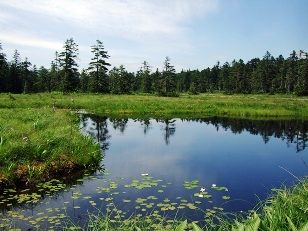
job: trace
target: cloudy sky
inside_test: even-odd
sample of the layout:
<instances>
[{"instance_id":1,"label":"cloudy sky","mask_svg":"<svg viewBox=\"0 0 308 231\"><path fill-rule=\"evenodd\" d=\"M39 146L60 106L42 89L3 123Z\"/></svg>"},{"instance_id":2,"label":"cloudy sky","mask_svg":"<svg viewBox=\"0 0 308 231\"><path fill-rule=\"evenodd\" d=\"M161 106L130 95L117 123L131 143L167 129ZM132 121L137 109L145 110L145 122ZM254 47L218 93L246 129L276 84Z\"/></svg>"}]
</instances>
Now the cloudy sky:
<instances>
[{"instance_id":1,"label":"cloudy sky","mask_svg":"<svg viewBox=\"0 0 308 231\"><path fill-rule=\"evenodd\" d=\"M142 62L146 61L151 65L153 70L161 70L166 56L169 56L177 71L189 69L202 69L213 66L219 60L221 64L242 58L246 62L255 57L262 58L267 50L276 58L281 54L286 58L294 50L308 50L308 0L302 0L90 0L0 0L0 42L9 62L16 48L19 52L23 61L26 56L32 64L49 68L52 60L54 60L56 51L62 52L64 41L72 37L79 46L79 69L86 68L92 56L90 47L95 44L97 39L103 42L105 49L110 56L109 62L114 66L123 65L128 71L135 72L140 68Z\"/></svg>"}]
</instances>

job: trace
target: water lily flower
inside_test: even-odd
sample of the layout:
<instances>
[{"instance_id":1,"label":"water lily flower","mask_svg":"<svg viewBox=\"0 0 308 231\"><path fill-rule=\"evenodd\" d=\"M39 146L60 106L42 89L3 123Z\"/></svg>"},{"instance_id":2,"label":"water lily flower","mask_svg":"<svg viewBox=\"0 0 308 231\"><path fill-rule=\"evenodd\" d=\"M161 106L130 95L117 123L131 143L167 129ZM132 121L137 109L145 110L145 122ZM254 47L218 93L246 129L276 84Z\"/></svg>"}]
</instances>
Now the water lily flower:
<instances>
[{"instance_id":1,"label":"water lily flower","mask_svg":"<svg viewBox=\"0 0 308 231\"><path fill-rule=\"evenodd\" d=\"M202 187L200 190L201 192L205 192L206 189Z\"/></svg>"},{"instance_id":2,"label":"water lily flower","mask_svg":"<svg viewBox=\"0 0 308 231\"><path fill-rule=\"evenodd\" d=\"M225 191L227 192L228 190L226 187Z\"/></svg>"},{"instance_id":3,"label":"water lily flower","mask_svg":"<svg viewBox=\"0 0 308 231\"><path fill-rule=\"evenodd\" d=\"M216 187L216 184L212 184L212 187Z\"/></svg>"},{"instance_id":4,"label":"water lily flower","mask_svg":"<svg viewBox=\"0 0 308 231\"><path fill-rule=\"evenodd\" d=\"M200 194L197 196L203 198L203 196L204 195Z\"/></svg>"},{"instance_id":5,"label":"water lily flower","mask_svg":"<svg viewBox=\"0 0 308 231\"><path fill-rule=\"evenodd\" d=\"M150 174L146 173L142 173L141 176L148 176Z\"/></svg>"}]
</instances>

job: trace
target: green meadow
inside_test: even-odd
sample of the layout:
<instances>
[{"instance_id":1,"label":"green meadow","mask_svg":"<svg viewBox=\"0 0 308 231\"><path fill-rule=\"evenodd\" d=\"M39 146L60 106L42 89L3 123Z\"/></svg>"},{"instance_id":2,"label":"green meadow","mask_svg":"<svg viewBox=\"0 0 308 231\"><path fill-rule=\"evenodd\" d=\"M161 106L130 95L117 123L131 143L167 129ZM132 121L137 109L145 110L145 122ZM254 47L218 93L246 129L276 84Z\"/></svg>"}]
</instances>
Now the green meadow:
<instances>
[{"instance_id":1,"label":"green meadow","mask_svg":"<svg viewBox=\"0 0 308 231\"><path fill-rule=\"evenodd\" d=\"M84 109L88 111L103 114L117 114L146 115L150 117L175 114L183 117L195 114L204 115L220 115L238 117L280 117L285 116L308 117L308 97L299 97L291 95L252 95L248 94L244 95L204 94L194 95L182 94L178 97L158 97L154 95L112 95L75 93L71 94L51 93L44 93L40 94L22 94L18 95L6 94L0 94L0 108L42 108L46 107L51 108L54 102L57 109Z\"/></svg>"},{"instance_id":2,"label":"green meadow","mask_svg":"<svg viewBox=\"0 0 308 231\"><path fill-rule=\"evenodd\" d=\"M42 94L0 94L0 188L21 188L56 179L61 175L68 175L77 171L87 169L98 169L103 156L99 146L91 137L82 135L78 129L79 112L97 113L102 115L157 118L158 117L176 117L183 118L192 117L223 116L243 118L297 118L308 119L308 99L304 97L298 97L290 95L239 95L205 94L193 95L183 94L178 97L158 97L154 95L109 95L74 93L70 94L54 93L46 93ZM218 210L214 220L203 227L180 218L167 222L153 213L150 217L141 218L137 216L127 220L115 220L106 214L88 214L88 227L81 227L68 221L60 230L74 229L79 230L129 230L268 230L308 230L308 205L307 180L298 180L298 184L291 188L275 189L272 197L256 206L256 209L245 216L234 215L234 219L230 219Z\"/></svg>"}]
</instances>

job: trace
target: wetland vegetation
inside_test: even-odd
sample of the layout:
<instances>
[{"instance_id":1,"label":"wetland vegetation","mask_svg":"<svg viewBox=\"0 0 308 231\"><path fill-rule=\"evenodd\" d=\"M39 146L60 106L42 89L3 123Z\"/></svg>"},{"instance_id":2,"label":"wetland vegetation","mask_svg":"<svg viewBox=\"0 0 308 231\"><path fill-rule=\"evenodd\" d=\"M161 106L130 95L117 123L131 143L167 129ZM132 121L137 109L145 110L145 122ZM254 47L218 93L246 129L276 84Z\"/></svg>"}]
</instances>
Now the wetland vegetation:
<instances>
[{"instance_id":1,"label":"wetland vegetation","mask_svg":"<svg viewBox=\"0 0 308 231\"><path fill-rule=\"evenodd\" d=\"M91 112L110 116L148 119L154 117L166 118L183 117L196 119L201 116L210 118L214 115L226 116L224 122L219 122L220 126L227 128L232 117L250 118L254 117L261 124L252 126L262 131L263 120L293 118L305 120L307 113L307 99L288 95L256 95L230 96L219 94L180 95L176 98L165 98L153 96L129 95L65 94L53 93L28 95L1 94L1 124L1 154L5 154L1 160L1 169L2 185L5 185L4 196L0 206L4 209L2 216L2 228L17 228L20 221L25 221L32 227L43 230L45 222L49 224L49 230L65 230L69 229L90 230L192 230L240 230L244 227L252 226L254 230L305 230L306 226L307 179L298 179L296 186L289 188L275 189L272 196L256 205L255 210L241 214L230 214L218 206L201 212L206 216L197 221L177 215L181 209L198 210L200 204L211 201L211 197L217 192L224 201L229 199L225 186L215 186L201 193L198 179L183 181L183 187L192 192L193 198L167 198L156 203L156 197L150 194L142 198L117 200L118 195L126 192L117 190L123 178L109 179L101 179L103 185L96 189L97 193L105 193L100 200L106 204L107 214L89 195L81 194L78 188L85 180L95 178L90 174L77 178L69 184L64 179L48 181L60 175L71 173L78 169L98 168L103 156L94 137L81 135L78 126L79 121L78 112ZM135 190L156 189L162 196L166 187L170 187L173 182L164 182L149 176L133 178L130 183L124 183L123 188ZM72 200L61 201L63 206L48 208L35 214L21 214L13 209L16 205L28 209L40 203L48 203L48 198L57 198L61 191L72 190ZM78 199L88 204L96 210L81 218L69 218L66 213L69 203L75 212L79 209ZM31 190L6 186L28 182L33 186ZM119 205L134 204L135 213L128 213ZM217 124L213 119L205 119L201 122ZM302 130L298 135L305 134L300 122L296 130ZM289 130L284 125L280 127L296 136ZM103 172L106 177L109 172ZM252 125L247 124L247 129ZM9 155L10 151L15 155Z\"/></svg>"}]
</instances>

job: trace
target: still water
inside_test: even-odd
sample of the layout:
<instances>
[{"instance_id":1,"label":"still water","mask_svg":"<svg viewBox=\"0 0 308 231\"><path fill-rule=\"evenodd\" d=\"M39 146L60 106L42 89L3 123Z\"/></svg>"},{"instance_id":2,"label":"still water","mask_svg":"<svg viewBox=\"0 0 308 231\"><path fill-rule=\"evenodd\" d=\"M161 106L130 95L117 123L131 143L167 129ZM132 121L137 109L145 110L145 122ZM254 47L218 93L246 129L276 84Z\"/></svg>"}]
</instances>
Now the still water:
<instances>
[{"instance_id":1,"label":"still water","mask_svg":"<svg viewBox=\"0 0 308 231\"><path fill-rule=\"evenodd\" d=\"M280 187L284 184L291 185L298 179L308 174L308 121L296 120L250 120L212 117L203 119L128 119L118 119L85 114L81 114L80 131L85 135L91 135L100 144L104 158L102 162L103 171L98 171L86 176L81 176L71 183L66 182L67 187L52 194L42 195L38 203L34 203L22 206L17 206L10 209L38 221L32 224L18 220L17 226L28 228L32 225L43 224L47 227L56 223L47 221L49 217L62 215L71 217L73 221L82 223L87 213L113 206L115 206L129 216L133 213L150 213L156 210L171 216L178 212L178 207L192 220L204 220L204 211L216 209L222 209L226 212L246 212L254 207L261 200L273 193L271 189ZM176 209L162 209L167 202ZM201 187L205 189L204 197L199 196Z\"/></svg>"},{"instance_id":2,"label":"still water","mask_svg":"<svg viewBox=\"0 0 308 231\"><path fill-rule=\"evenodd\" d=\"M264 199L270 194L273 187L279 187L283 184L289 184L297 179L293 175L300 177L308 174L307 162L308 164L307 135L307 122L299 121L257 121L220 118L213 118L189 120L176 119L154 120L111 119L94 116L83 116L82 132L94 136L105 150L105 158L103 162L106 168L115 176L120 176L129 179L140 176L143 172L152 176L172 183L172 187L168 188L169 196L188 193L183 187L183 181L200 180L200 187L211 189L212 184L228 187L228 194L231 198L227 203L219 198L212 198L218 207L224 202L224 209L228 211L245 211L252 208L259 199Z\"/></svg>"}]
</instances>

